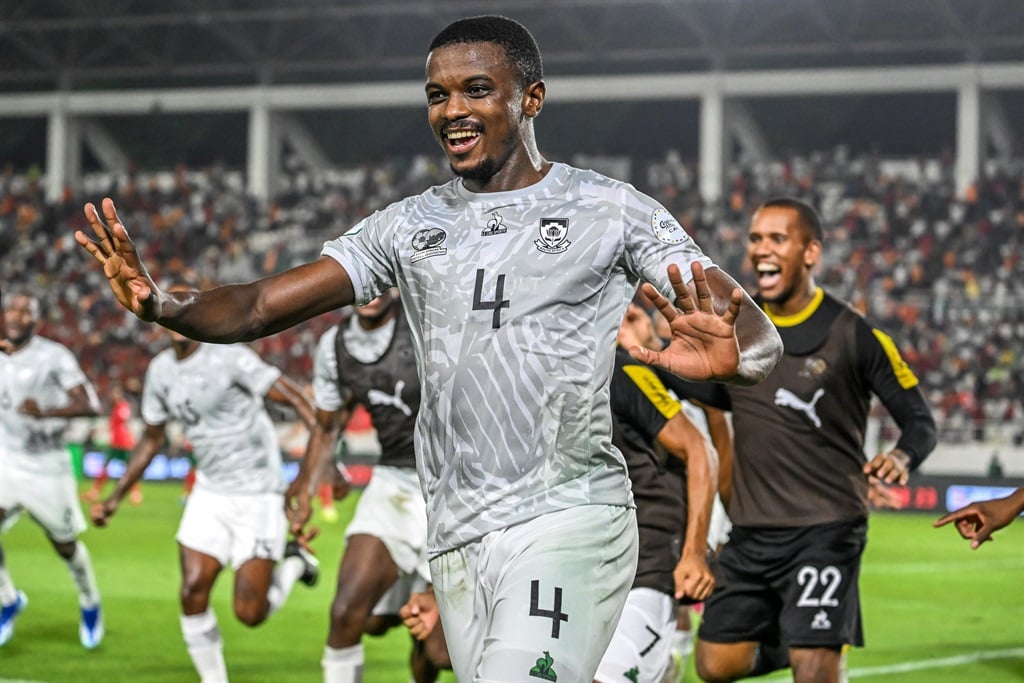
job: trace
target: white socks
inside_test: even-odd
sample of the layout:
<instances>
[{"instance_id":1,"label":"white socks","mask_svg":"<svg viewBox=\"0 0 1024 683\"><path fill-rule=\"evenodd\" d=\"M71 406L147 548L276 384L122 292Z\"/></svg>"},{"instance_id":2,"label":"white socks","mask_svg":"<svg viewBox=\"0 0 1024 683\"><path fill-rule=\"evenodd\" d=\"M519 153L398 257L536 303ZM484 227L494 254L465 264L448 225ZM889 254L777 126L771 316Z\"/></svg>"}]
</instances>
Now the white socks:
<instances>
[{"instance_id":1,"label":"white socks","mask_svg":"<svg viewBox=\"0 0 1024 683\"><path fill-rule=\"evenodd\" d=\"M13 603L17 598L17 591L8 571L4 564L0 568L0 605L8 605Z\"/></svg>"},{"instance_id":2,"label":"white socks","mask_svg":"<svg viewBox=\"0 0 1024 683\"><path fill-rule=\"evenodd\" d=\"M201 678L201 683L228 683L228 678L223 653L223 641L217 623L216 615L208 608L205 612L192 616L181 615L180 620L182 633L187 649L195 667Z\"/></svg>"},{"instance_id":3,"label":"white socks","mask_svg":"<svg viewBox=\"0 0 1024 683\"><path fill-rule=\"evenodd\" d=\"M337 649L326 646L321 664L324 676L323 683L361 683L364 658L362 643L344 648Z\"/></svg>"},{"instance_id":4,"label":"white socks","mask_svg":"<svg viewBox=\"0 0 1024 683\"><path fill-rule=\"evenodd\" d=\"M293 556L284 558L278 562L274 570L272 582L267 594L269 605L269 616L278 610L286 601L294 585L305 571L305 565L300 557Z\"/></svg>"},{"instance_id":5,"label":"white socks","mask_svg":"<svg viewBox=\"0 0 1024 683\"><path fill-rule=\"evenodd\" d=\"M82 542L76 541L75 553L66 562L79 593L79 603L81 608L92 608L100 605L100 595L93 571L88 550Z\"/></svg>"},{"instance_id":6,"label":"white socks","mask_svg":"<svg viewBox=\"0 0 1024 683\"><path fill-rule=\"evenodd\" d=\"M689 630L674 630L672 638L671 649L679 654L681 659L680 664L680 672L685 671L687 660L693 651L693 644L694 636L692 628Z\"/></svg>"}]
</instances>

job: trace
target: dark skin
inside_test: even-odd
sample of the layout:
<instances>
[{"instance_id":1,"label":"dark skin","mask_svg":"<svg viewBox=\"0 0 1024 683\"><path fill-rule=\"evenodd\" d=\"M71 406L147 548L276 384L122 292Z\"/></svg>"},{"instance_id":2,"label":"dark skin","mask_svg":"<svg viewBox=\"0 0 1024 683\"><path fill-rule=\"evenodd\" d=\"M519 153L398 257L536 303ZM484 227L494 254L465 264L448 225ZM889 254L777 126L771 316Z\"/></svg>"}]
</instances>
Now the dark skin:
<instances>
[{"instance_id":1,"label":"dark skin","mask_svg":"<svg viewBox=\"0 0 1024 683\"><path fill-rule=\"evenodd\" d=\"M40 313L38 301L30 296L16 294L3 299L3 325L0 329L0 351L7 354L12 354L24 348L34 336ZM18 412L38 419L58 417L66 418L79 417L92 417L98 415L99 408L84 385L78 385L68 390L66 406L42 408L34 398L25 398L18 408ZM58 542L49 538L56 552L65 560L70 560L75 553L76 541L66 542ZM6 517L7 511L0 507L0 524Z\"/></svg>"},{"instance_id":2,"label":"dark skin","mask_svg":"<svg viewBox=\"0 0 1024 683\"><path fill-rule=\"evenodd\" d=\"M359 645L363 634L381 635L401 622L398 615L376 615L372 613L375 605L399 578L399 569L383 540L368 534L355 534L348 537L337 575L335 595L332 601L327 646L338 649ZM309 535L305 529L311 514L310 494L316 487L315 474L324 471L339 437L357 404L354 397L350 397L339 409L331 411L316 408L314 427L300 471L286 493L286 506L293 536L305 540ZM355 310L358 323L366 331L378 329L392 321L398 312L393 295L388 293ZM411 667L417 682L436 680L436 670L424 656L424 646L417 643L411 653Z\"/></svg>"},{"instance_id":3,"label":"dark skin","mask_svg":"<svg viewBox=\"0 0 1024 683\"><path fill-rule=\"evenodd\" d=\"M234 578L233 609L236 618L245 625L253 627L263 622L269 614L270 605L267 597L273 578L273 572L276 562L267 558L251 558L236 569ZM142 437L133 451L126 470L107 499L92 506L91 515L93 523L98 527L105 527L118 509L123 498L135 483L140 480L146 469L166 442L166 424L147 424ZM217 578L224 567L216 558L179 544L179 559L182 581L179 595L183 614L189 616L203 613L208 608L210 594ZM312 408L297 385L283 376L277 379L265 396L270 400L293 407L307 426L312 420ZM178 359L183 360L197 351L200 344L172 332L172 346Z\"/></svg>"},{"instance_id":4,"label":"dark skin","mask_svg":"<svg viewBox=\"0 0 1024 683\"><path fill-rule=\"evenodd\" d=\"M90 203L84 208L94 239L77 230L75 240L101 264L116 299L143 320L153 321L194 339L216 342L246 341L269 335L320 314L355 302L350 275L333 259L325 257L255 282L222 286L211 290L176 293L163 292L152 280L110 199L103 199L100 212ZM532 120L541 110L546 91L543 81L521 85L503 49L487 42L447 46L433 51L427 61L428 119L453 168L470 190L490 192L524 188L543 178L551 166L537 151ZM693 268L694 283L688 287L677 266L670 266L669 275L679 308L648 287L643 291L669 318L674 340L666 350L652 356L638 349L638 360L659 364L687 379L753 383L763 378L781 355L781 342L771 324L728 275L718 269ZM473 140L451 143L452 131L468 131L475 135Z\"/></svg>"},{"instance_id":5,"label":"dark skin","mask_svg":"<svg viewBox=\"0 0 1024 683\"><path fill-rule=\"evenodd\" d=\"M762 208L754 214L748 233L748 257L758 278L759 289L769 311L775 316L790 316L800 313L810 304L818 290L812 273L821 258L821 243L802 222L798 213L794 208L773 206ZM715 643L698 638L695 654L697 669L702 680L710 682L734 681L749 675L755 664L759 644L754 641L731 643ZM789 647L789 657L795 683L838 683L841 649L828 647ZM876 482L904 484L908 480L910 460L902 451L895 449L877 455L863 466L863 474Z\"/></svg>"}]
</instances>

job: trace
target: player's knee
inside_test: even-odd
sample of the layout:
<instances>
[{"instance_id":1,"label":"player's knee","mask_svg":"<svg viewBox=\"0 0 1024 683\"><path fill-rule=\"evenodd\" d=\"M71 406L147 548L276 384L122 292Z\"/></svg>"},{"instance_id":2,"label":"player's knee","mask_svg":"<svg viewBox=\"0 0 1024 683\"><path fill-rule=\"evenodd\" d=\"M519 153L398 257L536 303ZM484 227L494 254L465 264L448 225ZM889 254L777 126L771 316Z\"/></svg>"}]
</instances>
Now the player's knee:
<instances>
[{"instance_id":1,"label":"player's knee","mask_svg":"<svg viewBox=\"0 0 1024 683\"><path fill-rule=\"evenodd\" d=\"M371 614L364 619L363 624L363 632L368 635L375 636L379 636L383 635L392 628L401 624L401 620L395 615L375 615Z\"/></svg>"},{"instance_id":2,"label":"player's knee","mask_svg":"<svg viewBox=\"0 0 1024 683\"><path fill-rule=\"evenodd\" d=\"M737 671L736 662L715 655L706 648L701 648L698 644L694 656L694 664L698 677L706 683L729 683L742 677L746 673Z\"/></svg>"},{"instance_id":3,"label":"player's knee","mask_svg":"<svg viewBox=\"0 0 1024 683\"><path fill-rule=\"evenodd\" d=\"M343 595L337 595L332 602L330 614L332 630L340 632L362 632L366 621L371 617L371 606L362 604L359 600L353 600Z\"/></svg>"},{"instance_id":4,"label":"player's knee","mask_svg":"<svg viewBox=\"0 0 1024 683\"><path fill-rule=\"evenodd\" d=\"M182 583L179 596L181 601L182 606L186 609L186 613L194 614L205 610L208 605L209 597L209 592L204 584L196 580L190 580L186 579Z\"/></svg>"},{"instance_id":5,"label":"player's knee","mask_svg":"<svg viewBox=\"0 0 1024 683\"><path fill-rule=\"evenodd\" d=\"M234 606L234 613L239 622L248 627L256 627L265 621L269 613L269 602L265 601L235 601Z\"/></svg>"}]
</instances>

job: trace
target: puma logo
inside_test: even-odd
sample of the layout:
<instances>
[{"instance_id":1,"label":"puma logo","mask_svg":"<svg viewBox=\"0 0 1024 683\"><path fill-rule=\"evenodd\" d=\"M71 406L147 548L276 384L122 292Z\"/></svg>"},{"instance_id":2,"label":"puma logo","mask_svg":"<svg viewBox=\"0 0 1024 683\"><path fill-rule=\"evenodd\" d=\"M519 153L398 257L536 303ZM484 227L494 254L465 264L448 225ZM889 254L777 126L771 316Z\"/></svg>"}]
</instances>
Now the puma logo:
<instances>
[{"instance_id":1,"label":"puma logo","mask_svg":"<svg viewBox=\"0 0 1024 683\"><path fill-rule=\"evenodd\" d=\"M395 391L393 395L377 389L370 389L367 393L367 397L370 403L374 405L388 405L393 407L400 411L407 417L412 415L412 412L408 405L402 400L401 395L405 385L404 380L397 380L395 387Z\"/></svg>"},{"instance_id":2,"label":"puma logo","mask_svg":"<svg viewBox=\"0 0 1024 683\"><path fill-rule=\"evenodd\" d=\"M789 407L804 413L813 423L817 428L821 428L821 421L816 413L815 406L818 400L824 395L825 391L823 388L819 388L814 394L812 398L809 402L805 402L788 389L782 388L778 388L775 394L774 399L776 405L784 407Z\"/></svg>"}]
</instances>

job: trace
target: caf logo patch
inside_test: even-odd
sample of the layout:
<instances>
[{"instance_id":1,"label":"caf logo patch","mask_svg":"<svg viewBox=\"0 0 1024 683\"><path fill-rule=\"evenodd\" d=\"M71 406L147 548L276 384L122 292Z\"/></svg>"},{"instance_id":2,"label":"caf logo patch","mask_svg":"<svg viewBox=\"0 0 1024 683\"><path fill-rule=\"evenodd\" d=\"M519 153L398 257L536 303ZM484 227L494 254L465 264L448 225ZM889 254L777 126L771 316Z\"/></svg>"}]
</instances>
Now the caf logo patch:
<instances>
[{"instance_id":1,"label":"caf logo patch","mask_svg":"<svg viewBox=\"0 0 1024 683\"><path fill-rule=\"evenodd\" d=\"M651 220L652 227L655 234L660 241L669 244L682 244L689 240L689 236L682 227L668 211L662 208L658 208L653 212Z\"/></svg>"}]
</instances>

